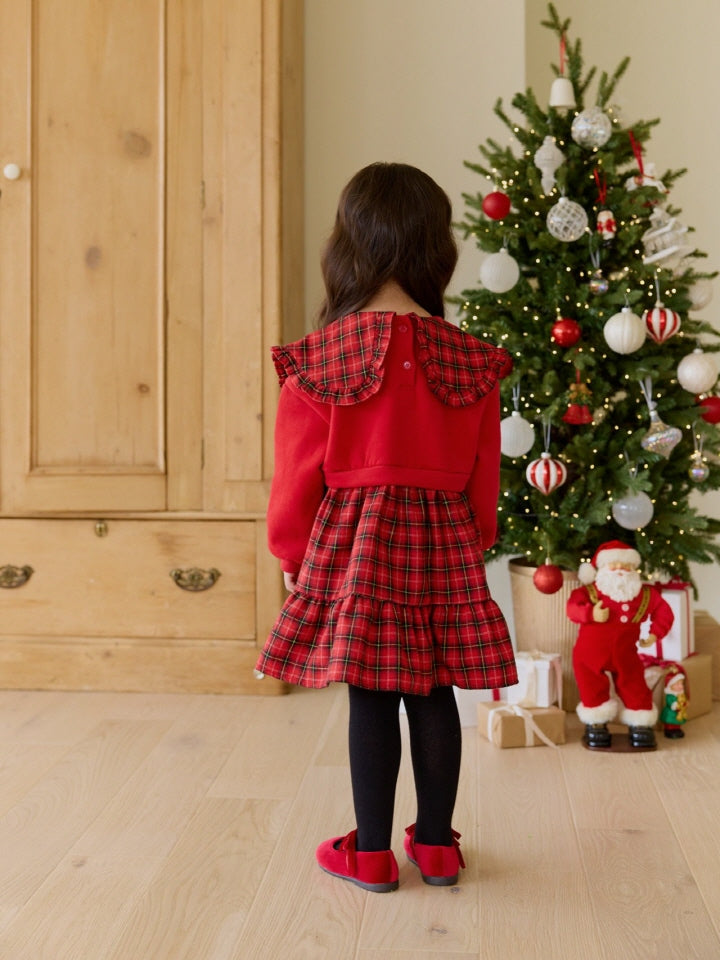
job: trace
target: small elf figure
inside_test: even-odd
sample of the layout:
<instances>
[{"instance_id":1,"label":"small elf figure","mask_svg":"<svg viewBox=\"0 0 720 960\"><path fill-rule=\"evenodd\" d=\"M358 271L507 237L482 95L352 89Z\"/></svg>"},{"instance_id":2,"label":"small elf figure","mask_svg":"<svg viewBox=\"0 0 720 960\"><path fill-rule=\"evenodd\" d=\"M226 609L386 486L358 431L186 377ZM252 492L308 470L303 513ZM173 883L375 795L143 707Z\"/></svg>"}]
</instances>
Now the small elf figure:
<instances>
[{"instance_id":1,"label":"small elf figure","mask_svg":"<svg viewBox=\"0 0 720 960\"><path fill-rule=\"evenodd\" d=\"M687 721L687 708L688 698L686 693L685 676L683 669L678 665L672 665L666 674L664 688L665 700L663 708L660 714L660 719L664 727L664 737L673 739L685 737L681 726Z\"/></svg>"}]
</instances>

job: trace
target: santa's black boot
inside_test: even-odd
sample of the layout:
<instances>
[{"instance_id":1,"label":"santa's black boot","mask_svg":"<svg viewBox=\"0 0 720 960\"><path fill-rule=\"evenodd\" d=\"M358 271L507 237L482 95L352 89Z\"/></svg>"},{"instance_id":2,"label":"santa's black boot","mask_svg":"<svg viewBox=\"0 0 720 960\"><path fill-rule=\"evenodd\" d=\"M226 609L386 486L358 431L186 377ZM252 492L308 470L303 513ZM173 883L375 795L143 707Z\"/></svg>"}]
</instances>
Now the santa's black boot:
<instances>
[{"instance_id":1,"label":"santa's black boot","mask_svg":"<svg viewBox=\"0 0 720 960\"><path fill-rule=\"evenodd\" d=\"M608 749L611 747L612 737L606 723L588 723L585 728L584 742L589 749Z\"/></svg>"},{"instance_id":2,"label":"santa's black boot","mask_svg":"<svg viewBox=\"0 0 720 960\"><path fill-rule=\"evenodd\" d=\"M651 727L645 726L630 726L628 730L630 746L634 748L651 749L656 747L656 740L654 731Z\"/></svg>"}]
</instances>

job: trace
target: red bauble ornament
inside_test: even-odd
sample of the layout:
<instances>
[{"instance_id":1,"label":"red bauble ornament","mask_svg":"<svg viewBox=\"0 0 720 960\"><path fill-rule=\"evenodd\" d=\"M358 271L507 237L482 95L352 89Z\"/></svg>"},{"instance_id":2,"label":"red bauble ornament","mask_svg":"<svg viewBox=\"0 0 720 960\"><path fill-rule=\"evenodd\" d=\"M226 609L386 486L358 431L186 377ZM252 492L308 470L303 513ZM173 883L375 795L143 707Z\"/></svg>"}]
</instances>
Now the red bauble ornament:
<instances>
[{"instance_id":1,"label":"red bauble ornament","mask_svg":"<svg viewBox=\"0 0 720 960\"><path fill-rule=\"evenodd\" d=\"M703 398L697 397L696 401L702 409L701 416L705 421L712 424L716 424L720 423L720 396L714 395L710 395Z\"/></svg>"},{"instance_id":2,"label":"red bauble ornament","mask_svg":"<svg viewBox=\"0 0 720 960\"><path fill-rule=\"evenodd\" d=\"M509 212L511 207L511 201L508 195L500 191L495 191L486 195L482 202L482 211L490 218L496 220L501 220L505 218Z\"/></svg>"},{"instance_id":3,"label":"red bauble ornament","mask_svg":"<svg viewBox=\"0 0 720 960\"><path fill-rule=\"evenodd\" d=\"M580 339L581 333L581 329L577 321L571 318L560 318L554 323L551 331L553 340L561 346L566 347L573 346Z\"/></svg>"},{"instance_id":4,"label":"red bauble ornament","mask_svg":"<svg viewBox=\"0 0 720 960\"><path fill-rule=\"evenodd\" d=\"M563 575L561 569L553 564L547 562L537 568L533 576L533 581L534 585L539 592L546 594L553 594L560 590L563 585Z\"/></svg>"}]
</instances>

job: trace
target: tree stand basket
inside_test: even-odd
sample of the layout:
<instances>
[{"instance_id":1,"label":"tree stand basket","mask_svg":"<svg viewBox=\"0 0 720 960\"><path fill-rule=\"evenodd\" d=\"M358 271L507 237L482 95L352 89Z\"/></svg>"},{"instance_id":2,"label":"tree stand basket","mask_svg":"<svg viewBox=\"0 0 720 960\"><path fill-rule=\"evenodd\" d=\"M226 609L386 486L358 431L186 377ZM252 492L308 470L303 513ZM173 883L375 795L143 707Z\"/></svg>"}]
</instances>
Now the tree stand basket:
<instances>
[{"instance_id":1,"label":"tree stand basket","mask_svg":"<svg viewBox=\"0 0 720 960\"><path fill-rule=\"evenodd\" d=\"M563 586L555 594L547 595L537 590L533 582L533 576L537 568L529 565L521 559L512 559L508 564L510 575L516 646L518 651L531 651L536 650L547 653L560 653L562 660L563 686L563 709L573 711L580 700L572 666L572 652L577 634L578 626L566 617L566 604L572 591L581 585L575 572L563 570Z\"/></svg>"}]
</instances>

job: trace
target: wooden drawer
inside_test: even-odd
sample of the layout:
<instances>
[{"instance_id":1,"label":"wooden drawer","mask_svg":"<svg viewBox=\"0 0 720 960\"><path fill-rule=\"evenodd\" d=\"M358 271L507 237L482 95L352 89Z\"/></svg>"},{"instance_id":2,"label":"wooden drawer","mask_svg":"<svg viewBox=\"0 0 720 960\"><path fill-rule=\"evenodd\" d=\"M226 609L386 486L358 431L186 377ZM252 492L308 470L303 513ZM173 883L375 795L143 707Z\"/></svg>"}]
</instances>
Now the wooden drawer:
<instances>
[{"instance_id":1,"label":"wooden drawer","mask_svg":"<svg viewBox=\"0 0 720 960\"><path fill-rule=\"evenodd\" d=\"M32 567L28 581L19 587L0 589L0 634L5 637L148 638L256 640L256 524L252 521L108 520L106 536L97 536L95 520L87 519L0 520L0 567ZM206 590L189 590L180 588L171 575L172 571L220 571L216 582Z\"/></svg>"}]
</instances>

